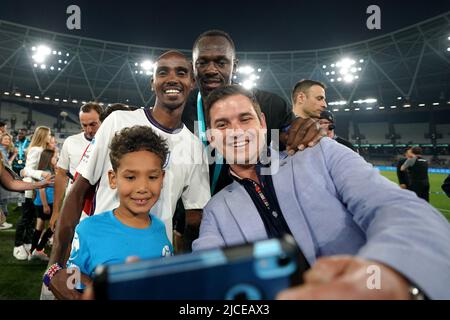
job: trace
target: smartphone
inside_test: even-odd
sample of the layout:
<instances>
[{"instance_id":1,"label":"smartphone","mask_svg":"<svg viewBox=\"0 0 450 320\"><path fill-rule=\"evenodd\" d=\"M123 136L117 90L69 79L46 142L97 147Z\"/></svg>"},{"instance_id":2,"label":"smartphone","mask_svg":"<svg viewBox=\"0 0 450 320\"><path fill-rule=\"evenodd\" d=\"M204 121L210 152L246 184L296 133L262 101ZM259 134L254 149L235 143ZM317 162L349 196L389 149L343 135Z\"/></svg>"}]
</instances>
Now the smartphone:
<instances>
[{"instance_id":1,"label":"smartphone","mask_svg":"<svg viewBox=\"0 0 450 320\"><path fill-rule=\"evenodd\" d=\"M99 266L96 270L94 280L94 294L96 299L129 300L257 300L274 299L277 293L283 289L296 285L301 284L303 272L310 267L291 236L287 236L281 239L272 239L260 241L254 243L218 249L208 250L156 259L144 260L133 263L105 266Z\"/></svg>"}]
</instances>

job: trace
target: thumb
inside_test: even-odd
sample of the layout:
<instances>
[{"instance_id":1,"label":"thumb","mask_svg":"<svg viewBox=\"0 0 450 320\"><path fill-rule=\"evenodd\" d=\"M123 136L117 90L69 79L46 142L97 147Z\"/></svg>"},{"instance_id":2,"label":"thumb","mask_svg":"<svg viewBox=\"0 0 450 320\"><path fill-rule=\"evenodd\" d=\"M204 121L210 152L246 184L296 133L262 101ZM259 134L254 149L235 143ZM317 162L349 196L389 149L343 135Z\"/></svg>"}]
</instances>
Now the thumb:
<instances>
[{"instance_id":1,"label":"thumb","mask_svg":"<svg viewBox=\"0 0 450 320\"><path fill-rule=\"evenodd\" d=\"M333 280L344 272L353 259L351 256L336 256L332 257L328 257L320 258L317 261L309 271L305 273L304 278L305 284L320 284L327 283Z\"/></svg>"}]
</instances>

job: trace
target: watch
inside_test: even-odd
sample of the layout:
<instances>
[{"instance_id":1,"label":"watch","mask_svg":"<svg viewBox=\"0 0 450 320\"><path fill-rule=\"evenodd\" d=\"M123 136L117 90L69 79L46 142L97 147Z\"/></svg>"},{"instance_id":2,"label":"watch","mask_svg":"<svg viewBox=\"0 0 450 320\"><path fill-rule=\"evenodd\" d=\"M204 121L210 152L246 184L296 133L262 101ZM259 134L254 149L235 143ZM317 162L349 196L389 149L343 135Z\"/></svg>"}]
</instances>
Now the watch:
<instances>
[{"instance_id":1,"label":"watch","mask_svg":"<svg viewBox=\"0 0 450 320\"><path fill-rule=\"evenodd\" d=\"M415 286L410 284L409 291L410 300L426 300L425 294L418 288Z\"/></svg>"}]
</instances>

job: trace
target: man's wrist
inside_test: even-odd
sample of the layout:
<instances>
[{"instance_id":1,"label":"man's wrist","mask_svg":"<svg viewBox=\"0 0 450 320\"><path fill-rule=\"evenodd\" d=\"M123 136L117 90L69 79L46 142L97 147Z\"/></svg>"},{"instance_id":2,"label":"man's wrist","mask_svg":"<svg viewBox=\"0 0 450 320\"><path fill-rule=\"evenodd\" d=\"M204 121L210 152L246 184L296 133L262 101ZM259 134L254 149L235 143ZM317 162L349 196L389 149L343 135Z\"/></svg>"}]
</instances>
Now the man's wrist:
<instances>
[{"instance_id":1,"label":"man's wrist","mask_svg":"<svg viewBox=\"0 0 450 320\"><path fill-rule=\"evenodd\" d=\"M65 268L59 263L54 263L48 268L44 275L43 280L44 285L48 288L52 279L56 274L56 273Z\"/></svg>"}]
</instances>

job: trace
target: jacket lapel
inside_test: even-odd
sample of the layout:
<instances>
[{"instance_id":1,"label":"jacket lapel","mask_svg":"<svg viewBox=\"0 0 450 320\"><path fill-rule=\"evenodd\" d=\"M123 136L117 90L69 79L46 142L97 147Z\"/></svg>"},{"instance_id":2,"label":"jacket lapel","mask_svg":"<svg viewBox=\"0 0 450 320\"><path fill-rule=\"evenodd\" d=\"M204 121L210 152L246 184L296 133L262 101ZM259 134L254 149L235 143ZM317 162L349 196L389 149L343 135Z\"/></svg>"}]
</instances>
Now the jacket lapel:
<instances>
[{"instance_id":1,"label":"jacket lapel","mask_svg":"<svg viewBox=\"0 0 450 320\"><path fill-rule=\"evenodd\" d=\"M263 222L251 198L248 194L244 187L234 180L233 183L227 188L229 193L226 197L226 203L243 237L246 242L253 242L258 240L267 239L267 234Z\"/></svg>"},{"instance_id":2,"label":"jacket lapel","mask_svg":"<svg viewBox=\"0 0 450 320\"><path fill-rule=\"evenodd\" d=\"M303 252L310 265L313 265L316 259L315 249L311 233L302 208L299 206L296 194L297 194L294 183L293 162L290 157L277 162L272 161L272 170L278 169L280 172L273 171L272 178L278 201L284 217L297 243ZM278 163L279 168L275 167Z\"/></svg>"}]
</instances>

